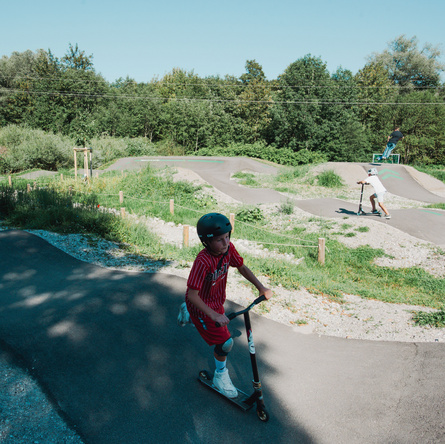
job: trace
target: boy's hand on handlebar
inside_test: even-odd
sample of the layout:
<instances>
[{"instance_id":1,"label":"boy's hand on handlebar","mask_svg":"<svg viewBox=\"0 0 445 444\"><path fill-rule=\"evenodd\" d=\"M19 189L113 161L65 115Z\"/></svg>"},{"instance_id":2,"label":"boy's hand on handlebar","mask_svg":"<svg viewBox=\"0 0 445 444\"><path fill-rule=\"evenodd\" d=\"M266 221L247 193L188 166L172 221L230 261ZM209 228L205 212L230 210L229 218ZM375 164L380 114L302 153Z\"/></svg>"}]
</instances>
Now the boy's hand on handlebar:
<instances>
[{"instance_id":1,"label":"boy's hand on handlebar","mask_svg":"<svg viewBox=\"0 0 445 444\"><path fill-rule=\"evenodd\" d=\"M271 298L273 294L272 290L267 288L265 288L261 293L260 291L260 295L264 295L267 300Z\"/></svg>"},{"instance_id":2,"label":"boy's hand on handlebar","mask_svg":"<svg viewBox=\"0 0 445 444\"><path fill-rule=\"evenodd\" d=\"M212 320L214 320L216 325L218 326L222 326L227 325L230 321L228 317L224 314L219 314Z\"/></svg>"}]
</instances>

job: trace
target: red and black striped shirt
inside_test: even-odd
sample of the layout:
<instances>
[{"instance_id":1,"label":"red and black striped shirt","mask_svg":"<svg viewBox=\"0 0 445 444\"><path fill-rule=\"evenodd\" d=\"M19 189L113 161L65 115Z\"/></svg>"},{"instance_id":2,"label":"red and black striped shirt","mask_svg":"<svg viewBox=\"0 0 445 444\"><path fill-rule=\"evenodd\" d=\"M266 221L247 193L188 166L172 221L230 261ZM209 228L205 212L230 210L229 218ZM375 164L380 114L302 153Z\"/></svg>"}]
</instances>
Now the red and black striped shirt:
<instances>
[{"instance_id":1,"label":"red and black striped shirt","mask_svg":"<svg viewBox=\"0 0 445 444\"><path fill-rule=\"evenodd\" d=\"M207 249L203 249L197 256L193 264L187 283L186 300L189 313L195 317L204 317L205 315L192 304L188 300L188 293L189 289L198 290L200 298L212 309L219 312L225 301L226 297L226 285L229 266L238 268L243 265L243 259L239 254L232 243L230 243L229 252L223 259L218 271L217 268L218 264L223 255L213 256L209 253Z\"/></svg>"}]
</instances>

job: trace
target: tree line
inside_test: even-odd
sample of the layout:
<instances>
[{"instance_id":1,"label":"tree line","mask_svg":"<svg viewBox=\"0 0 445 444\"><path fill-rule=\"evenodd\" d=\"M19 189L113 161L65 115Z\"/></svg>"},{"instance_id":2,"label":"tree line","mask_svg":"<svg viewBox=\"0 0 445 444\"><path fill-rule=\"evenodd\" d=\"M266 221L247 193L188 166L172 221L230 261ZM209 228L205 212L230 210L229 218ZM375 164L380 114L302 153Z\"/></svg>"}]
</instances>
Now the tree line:
<instances>
[{"instance_id":1,"label":"tree line","mask_svg":"<svg viewBox=\"0 0 445 444\"><path fill-rule=\"evenodd\" d=\"M440 78L445 66L439 62L440 51L428 43L420 49L416 37L399 36L381 53L374 53L355 75L347 69L339 68L331 75L321 58L307 55L290 64L277 79L267 80L260 64L254 60L247 60L242 76L211 76L202 78L194 73L175 68L163 77L139 83L128 77L109 83L95 71L92 57L72 44L61 60L46 50L15 52L0 59L0 127L19 125L72 137L79 146L88 146L91 140L104 136L122 138L146 138L149 142L169 144L182 149L185 155L238 145L255 145L285 153L291 152L310 158L318 155L329 161L369 161L374 153L381 153L393 126L399 125L406 138L397 147L403 163L445 164L445 104L444 85Z\"/></svg>"}]
</instances>

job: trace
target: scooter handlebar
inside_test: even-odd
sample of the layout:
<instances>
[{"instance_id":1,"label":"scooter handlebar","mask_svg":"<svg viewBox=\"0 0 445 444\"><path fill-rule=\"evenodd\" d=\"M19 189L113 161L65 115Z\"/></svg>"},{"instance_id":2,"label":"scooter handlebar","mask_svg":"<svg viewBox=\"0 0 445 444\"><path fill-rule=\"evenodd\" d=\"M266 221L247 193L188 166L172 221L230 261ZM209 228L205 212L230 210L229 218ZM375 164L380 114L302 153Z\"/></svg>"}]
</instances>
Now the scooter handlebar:
<instances>
[{"instance_id":1,"label":"scooter handlebar","mask_svg":"<svg viewBox=\"0 0 445 444\"><path fill-rule=\"evenodd\" d=\"M266 299L265 295L262 295L257 298L246 308L238 312L233 312L226 315L230 321L236 317L249 311L256 305L266 300ZM215 322L216 327L220 327L221 325L217 322Z\"/></svg>"}]
</instances>

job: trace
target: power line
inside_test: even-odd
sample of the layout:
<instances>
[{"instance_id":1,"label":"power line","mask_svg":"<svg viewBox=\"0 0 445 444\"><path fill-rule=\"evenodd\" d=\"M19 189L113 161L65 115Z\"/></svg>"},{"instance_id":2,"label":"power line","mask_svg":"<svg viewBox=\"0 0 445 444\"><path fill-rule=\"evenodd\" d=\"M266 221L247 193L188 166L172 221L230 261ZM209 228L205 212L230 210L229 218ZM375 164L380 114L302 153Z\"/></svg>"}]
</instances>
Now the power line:
<instances>
[{"instance_id":1,"label":"power line","mask_svg":"<svg viewBox=\"0 0 445 444\"><path fill-rule=\"evenodd\" d=\"M6 93L11 92L20 93L24 95L44 95L56 97L100 98L107 99L123 99L134 100L157 101L192 102L215 103L224 103L247 104L251 103L272 105L289 104L322 105L338 105L361 106L372 105L378 106L383 105L400 106L404 105L417 106L445 106L445 102L380 102L358 101L341 101L335 100L331 101L321 100L307 100L285 101L263 100L246 100L238 98L234 99L204 98L188 98L166 97L142 96L127 95L123 94L118 95L108 94L95 94L77 93L58 91L38 91L14 89L7 89Z\"/></svg>"},{"instance_id":2,"label":"power line","mask_svg":"<svg viewBox=\"0 0 445 444\"><path fill-rule=\"evenodd\" d=\"M442 90L445 86L416 86L410 82L408 85L386 85L382 86L372 85L362 85L358 84L348 85L343 84L334 79L330 79L326 81L334 84L287 85L278 82L278 80L274 81L265 81L262 83L256 83L255 86L261 86L265 88L269 88L274 90L287 89L296 89L300 88L305 89L387 89L401 90L405 89ZM190 82L166 82L161 80L150 82L141 82L131 81L136 86L142 85L147 86L176 86L199 87L236 88L245 88L249 85L242 83L229 83L223 79L221 83L212 83L204 79L197 79ZM97 83L96 79L81 79L63 78L52 76L43 77L25 76L20 76L12 77L0 72L0 78L15 81L17 80L38 81L68 82L90 84ZM107 82L103 79L107 83L109 87L114 88L112 83Z\"/></svg>"}]
</instances>

